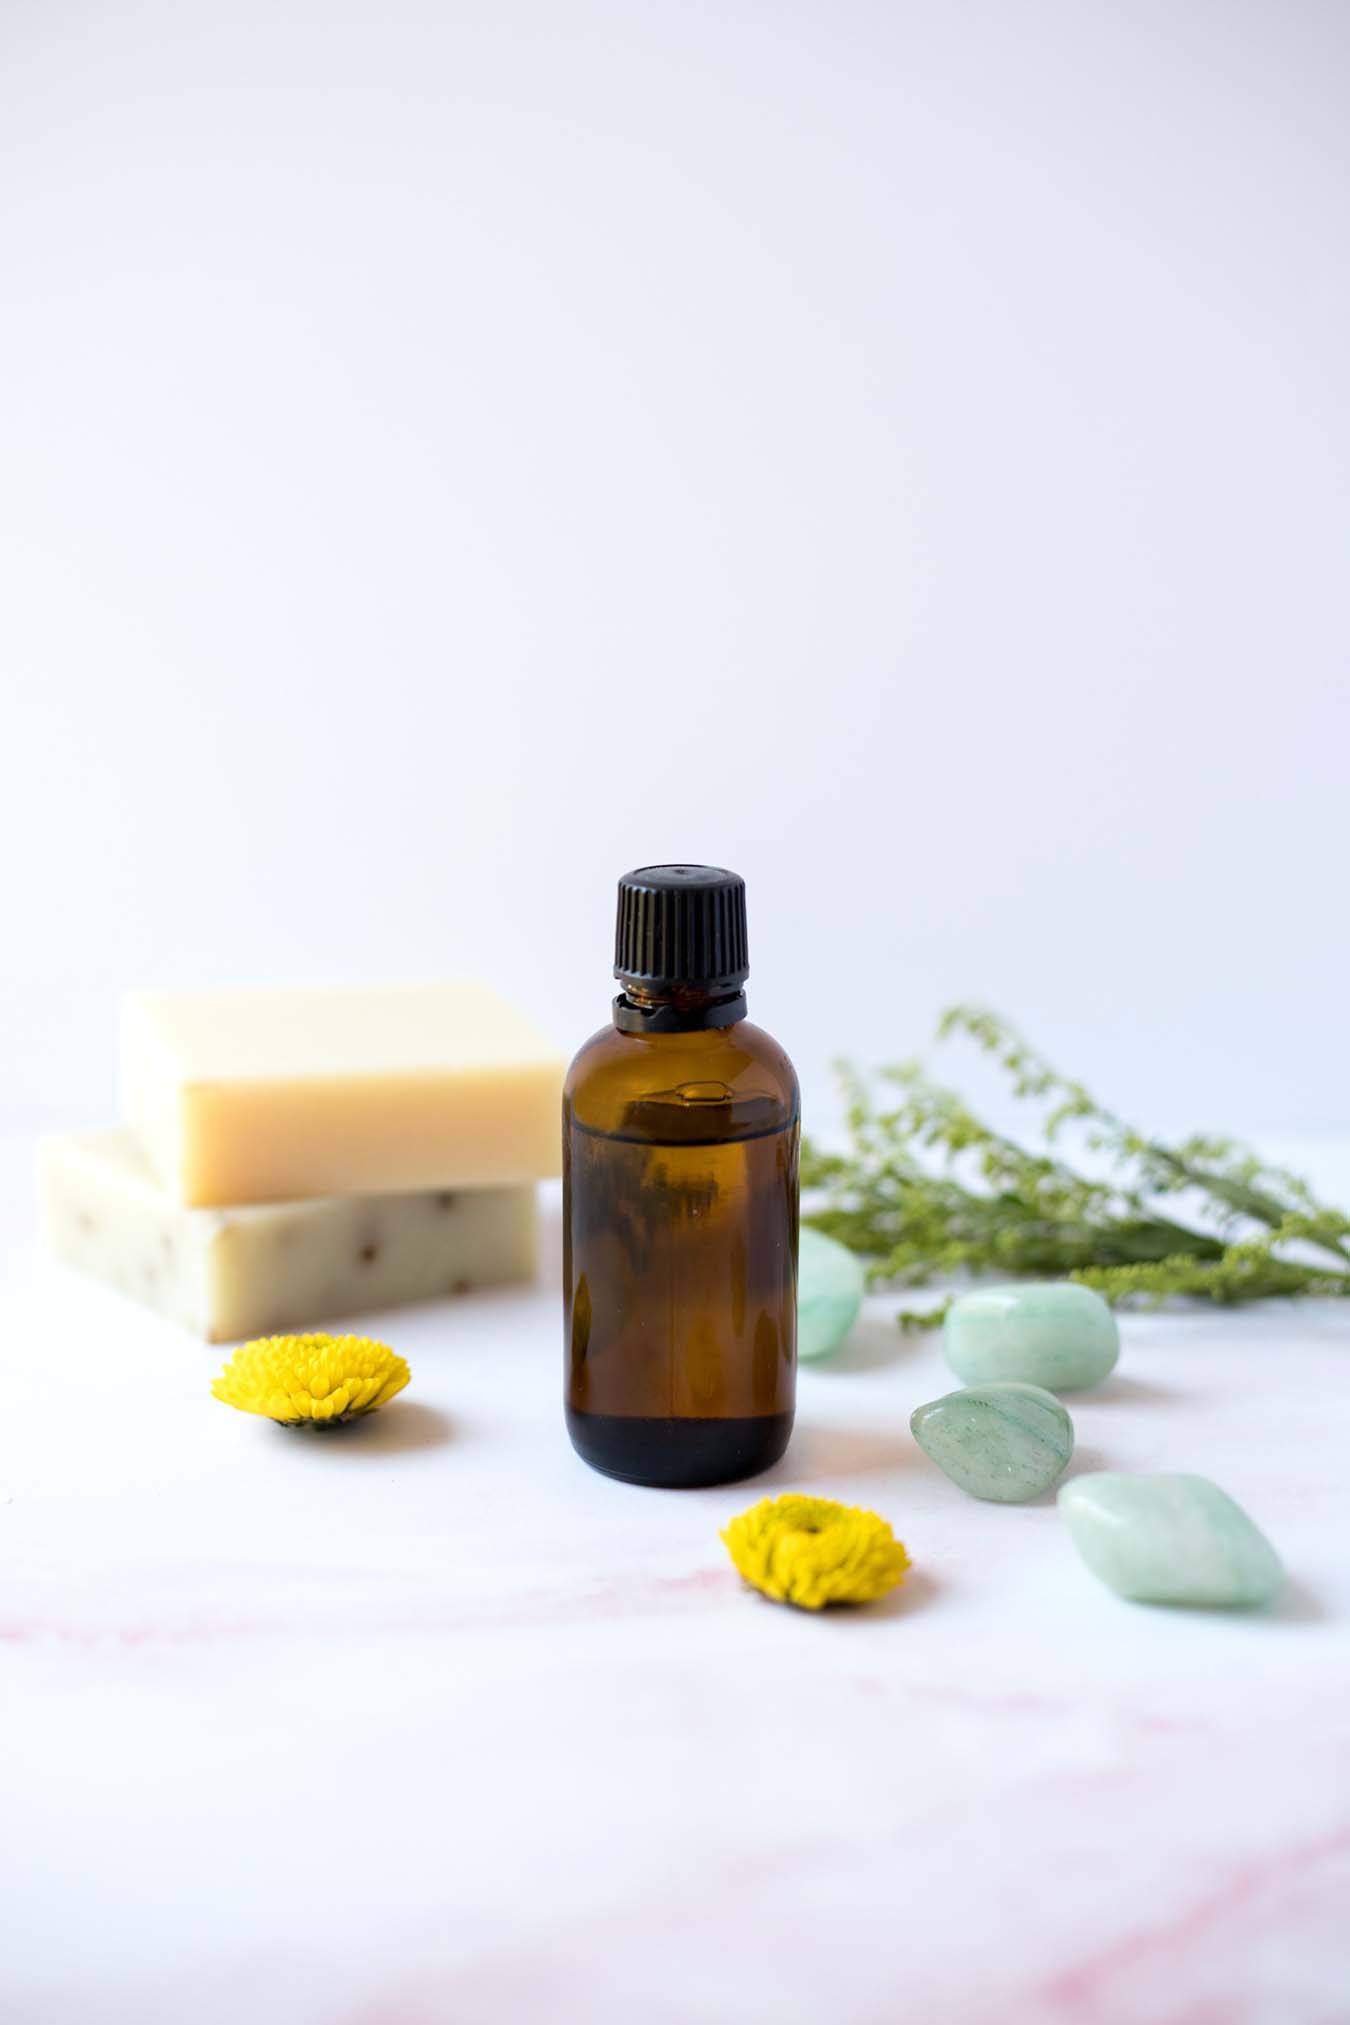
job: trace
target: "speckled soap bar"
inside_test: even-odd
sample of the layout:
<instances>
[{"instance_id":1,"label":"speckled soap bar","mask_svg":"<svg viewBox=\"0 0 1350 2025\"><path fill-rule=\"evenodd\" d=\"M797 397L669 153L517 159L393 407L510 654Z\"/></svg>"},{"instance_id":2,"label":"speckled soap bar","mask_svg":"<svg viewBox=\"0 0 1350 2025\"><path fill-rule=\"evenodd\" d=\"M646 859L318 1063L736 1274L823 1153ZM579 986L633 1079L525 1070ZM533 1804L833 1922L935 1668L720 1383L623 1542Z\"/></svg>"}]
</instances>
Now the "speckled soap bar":
<instances>
[{"instance_id":1,"label":"speckled soap bar","mask_svg":"<svg viewBox=\"0 0 1350 2025\"><path fill-rule=\"evenodd\" d=\"M113 1130L51 1140L41 1151L41 1189L48 1236L59 1255L213 1341L234 1341L490 1285L533 1278L536 1268L535 1190L522 1187L317 1199L210 1209L184 1208L153 1179L130 1131Z\"/></svg>"}]
</instances>

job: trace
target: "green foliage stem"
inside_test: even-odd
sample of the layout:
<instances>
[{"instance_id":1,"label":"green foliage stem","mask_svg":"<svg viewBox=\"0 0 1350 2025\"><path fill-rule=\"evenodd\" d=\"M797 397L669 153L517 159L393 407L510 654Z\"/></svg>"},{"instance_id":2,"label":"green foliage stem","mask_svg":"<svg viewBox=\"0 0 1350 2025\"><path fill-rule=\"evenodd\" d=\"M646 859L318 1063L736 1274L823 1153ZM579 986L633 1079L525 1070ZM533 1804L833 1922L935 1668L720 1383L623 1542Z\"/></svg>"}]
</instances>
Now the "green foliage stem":
<instances>
[{"instance_id":1,"label":"green foliage stem","mask_svg":"<svg viewBox=\"0 0 1350 2025\"><path fill-rule=\"evenodd\" d=\"M1172 1144L1136 1131L1053 1068L995 1015L981 1008L957 1005L943 1015L937 1034L971 1039L1009 1076L1015 1096L1037 1106L1037 1144L1027 1147L984 1124L956 1092L932 1081L917 1062L881 1070L879 1092L846 1063L839 1070L847 1102L848 1147L842 1154L803 1144L803 1185L811 1193L806 1220L867 1257L873 1282L917 1288L958 1273L1071 1278L1095 1288L1113 1303L1131 1298L1152 1306L1178 1295L1234 1305L1273 1297L1350 1296L1350 1217L1317 1201L1305 1182L1230 1139L1200 1135ZM1097 1172L1085 1175L1060 1149L1074 1130ZM900 1317L907 1324L932 1325L946 1312L944 1306Z\"/></svg>"}]
</instances>

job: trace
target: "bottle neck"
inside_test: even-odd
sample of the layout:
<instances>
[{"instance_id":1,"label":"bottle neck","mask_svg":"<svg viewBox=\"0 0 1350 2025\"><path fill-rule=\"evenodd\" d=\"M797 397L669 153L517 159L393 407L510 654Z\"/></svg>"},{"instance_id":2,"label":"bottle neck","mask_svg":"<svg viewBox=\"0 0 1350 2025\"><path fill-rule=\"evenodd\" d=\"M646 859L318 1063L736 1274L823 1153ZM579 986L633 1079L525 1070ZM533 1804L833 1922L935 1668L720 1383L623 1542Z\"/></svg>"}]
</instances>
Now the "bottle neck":
<instances>
[{"instance_id":1,"label":"bottle neck","mask_svg":"<svg viewBox=\"0 0 1350 2025\"><path fill-rule=\"evenodd\" d=\"M717 990L680 983L653 989L628 979L613 1003L613 1025L622 1033L665 1033L720 1029L734 1024L747 1017L746 995L743 989Z\"/></svg>"}]
</instances>

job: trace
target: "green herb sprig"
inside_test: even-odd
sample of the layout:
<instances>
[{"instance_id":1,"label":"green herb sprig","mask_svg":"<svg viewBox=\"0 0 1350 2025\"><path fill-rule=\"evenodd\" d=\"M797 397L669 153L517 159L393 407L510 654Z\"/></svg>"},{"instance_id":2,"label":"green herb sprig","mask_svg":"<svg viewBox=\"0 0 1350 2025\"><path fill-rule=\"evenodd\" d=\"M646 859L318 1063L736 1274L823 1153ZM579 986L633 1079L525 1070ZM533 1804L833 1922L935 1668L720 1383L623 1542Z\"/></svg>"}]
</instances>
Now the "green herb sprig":
<instances>
[{"instance_id":1,"label":"green herb sprig","mask_svg":"<svg viewBox=\"0 0 1350 2025\"><path fill-rule=\"evenodd\" d=\"M943 1014L937 1036L961 1035L975 1042L1010 1077L1014 1096L1038 1106L1037 1146L1028 1147L988 1127L953 1090L934 1082L917 1061L883 1069L878 1077L890 1101L880 1104L867 1080L846 1064L839 1071L847 1100L848 1150L833 1154L808 1141L803 1146L803 1186L816 1194L806 1220L868 1258L873 1282L916 1288L960 1273L1072 1278L1115 1302L1131 1298L1155 1306L1176 1295L1235 1305L1273 1297L1350 1296L1350 1216L1320 1203L1303 1180L1229 1139L1199 1135L1172 1144L1136 1131L1053 1068L992 1012L959 1005ZM1098 1174L1081 1173L1059 1149L1073 1127ZM900 1316L902 1323L928 1327L941 1320L949 1304Z\"/></svg>"}]
</instances>

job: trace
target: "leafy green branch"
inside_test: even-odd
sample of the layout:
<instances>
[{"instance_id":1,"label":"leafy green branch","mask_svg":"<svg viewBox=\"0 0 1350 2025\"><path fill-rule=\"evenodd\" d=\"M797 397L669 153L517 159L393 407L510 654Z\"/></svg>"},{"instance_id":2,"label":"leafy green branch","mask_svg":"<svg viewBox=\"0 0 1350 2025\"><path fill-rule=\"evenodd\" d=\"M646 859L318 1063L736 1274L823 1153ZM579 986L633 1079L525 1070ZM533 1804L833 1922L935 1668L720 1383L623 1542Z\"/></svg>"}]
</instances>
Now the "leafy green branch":
<instances>
[{"instance_id":1,"label":"leafy green branch","mask_svg":"<svg viewBox=\"0 0 1350 2025\"><path fill-rule=\"evenodd\" d=\"M1275 1297L1350 1296L1350 1217L1318 1202L1304 1181L1228 1138L1197 1135L1173 1144L1137 1131L1052 1067L992 1012L961 1005L942 1015L938 1038L958 1035L973 1041L1008 1075L1014 1096L1036 1106L1035 1144L1028 1146L993 1129L914 1061L880 1071L876 1087L846 1065L839 1069L846 1099L847 1149L834 1154L808 1141L803 1148L803 1184L812 1194L806 1219L868 1258L873 1282L917 1288L959 1273L1078 1279L1114 1302L1132 1297L1152 1306L1177 1295L1233 1304ZM1062 1150L1072 1130L1091 1159L1086 1174ZM939 1320L946 1306L900 1318L924 1325Z\"/></svg>"}]
</instances>

